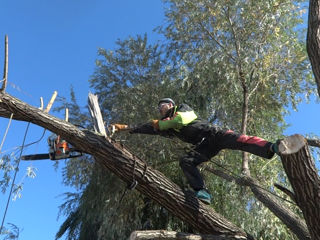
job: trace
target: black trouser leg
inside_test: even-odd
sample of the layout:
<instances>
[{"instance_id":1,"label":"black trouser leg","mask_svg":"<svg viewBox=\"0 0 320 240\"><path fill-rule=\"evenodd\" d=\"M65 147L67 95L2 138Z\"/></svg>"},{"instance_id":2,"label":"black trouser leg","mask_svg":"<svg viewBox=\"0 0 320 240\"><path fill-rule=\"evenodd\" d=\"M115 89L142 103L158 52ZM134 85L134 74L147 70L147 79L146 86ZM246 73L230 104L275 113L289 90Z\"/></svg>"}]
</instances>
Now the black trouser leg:
<instances>
[{"instance_id":1,"label":"black trouser leg","mask_svg":"<svg viewBox=\"0 0 320 240\"><path fill-rule=\"evenodd\" d=\"M180 159L180 166L183 171L186 178L191 187L196 191L198 191L205 188L205 185L202 177L197 167L200 163L204 162L209 160L209 159L202 155L194 151L193 151L184 156Z\"/></svg>"},{"instance_id":2,"label":"black trouser leg","mask_svg":"<svg viewBox=\"0 0 320 240\"><path fill-rule=\"evenodd\" d=\"M247 152L251 153L258 156L266 158L272 158L274 154L270 149L272 143L258 137L238 134L232 131L228 131L218 130L214 129L213 134L206 138L192 151L186 155L182 157L180 161L180 165L188 182L192 188L196 191L206 188L202 177L197 167L201 163L210 160L210 158L216 155L220 150L225 149L241 150Z\"/></svg>"},{"instance_id":3,"label":"black trouser leg","mask_svg":"<svg viewBox=\"0 0 320 240\"><path fill-rule=\"evenodd\" d=\"M261 138L254 136L249 136L235 133L235 132L228 130L230 131L219 131L216 136L215 140L220 149L229 149L240 150L251 153L258 156L269 159L273 157L274 153L270 150L272 143L265 140Z\"/></svg>"}]
</instances>

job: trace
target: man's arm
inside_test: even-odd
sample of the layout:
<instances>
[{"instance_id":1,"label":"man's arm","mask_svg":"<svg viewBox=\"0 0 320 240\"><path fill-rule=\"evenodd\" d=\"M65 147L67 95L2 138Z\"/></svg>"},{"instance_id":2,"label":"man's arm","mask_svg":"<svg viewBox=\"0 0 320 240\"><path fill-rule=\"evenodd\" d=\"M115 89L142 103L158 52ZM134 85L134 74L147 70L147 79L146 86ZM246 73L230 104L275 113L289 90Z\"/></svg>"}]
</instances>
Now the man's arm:
<instances>
[{"instance_id":1,"label":"man's arm","mask_svg":"<svg viewBox=\"0 0 320 240\"><path fill-rule=\"evenodd\" d=\"M146 123L132 127L129 128L132 129L128 132L133 133L148 134L155 135L159 135L159 130L158 130L153 126L153 122L150 122Z\"/></svg>"},{"instance_id":2,"label":"man's arm","mask_svg":"<svg viewBox=\"0 0 320 240\"><path fill-rule=\"evenodd\" d=\"M155 128L155 122L159 121L157 120L152 120L154 121L150 122L134 126L132 126L121 124L113 124L110 126L115 128L115 131L127 131L132 134L138 133L139 134L159 135L160 135L164 137L171 137L174 135L169 131L165 131L167 130L160 131L159 129Z\"/></svg>"}]
</instances>

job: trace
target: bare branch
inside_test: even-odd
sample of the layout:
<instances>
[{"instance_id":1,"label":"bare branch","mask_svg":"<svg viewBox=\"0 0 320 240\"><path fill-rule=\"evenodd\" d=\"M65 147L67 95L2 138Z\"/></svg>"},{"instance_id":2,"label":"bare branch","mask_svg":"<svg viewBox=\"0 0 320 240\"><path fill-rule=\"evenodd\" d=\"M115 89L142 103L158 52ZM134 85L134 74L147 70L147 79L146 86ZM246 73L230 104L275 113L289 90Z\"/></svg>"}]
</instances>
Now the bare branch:
<instances>
[{"instance_id":1,"label":"bare branch","mask_svg":"<svg viewBox=\"0 0 320 240\"><path fill-rule=\"evenodd\" d=\"M3 84L0 90L1 91L5 91L7 83L8 73L8 37L6 34L5 39L5 59L4 66L3 81L2 79L3 83Z\"/></svg>"},{"instance_id":2,"label":"bare branch","mask_svg":"<svg viewBox=\"0 0 320 240\"><path fill-rule=\"evenodd\" d=\"M320 140L316 139L306 139L309 146L316 147L320 148Z\"/></svg>"},{"instance_id":3,"label":"bare branch","mask_svg":"<svg viewBox=\"0 0 320 240\"><path fill-rule=\"evenodd\" d=\"M259 184L256 180L251 177L242 177L232 176L220 170L215 169L208 167L204 169L230 182L234 182L241 186L249 186L252 192L258 200L262 203L280 219L299 239L303 239L307 240L310 239L308 230L305 222L288 208L286 208L284 204L280 202L276 199L275 194L272 193L267 189Z\"/></svg>"},{"instance_id":4,"label":"bare branch","mask_svg":"<svg viewBox=\"0 0 320 240\"><path fill-rule=\"evenodd\" d=\"M42 110L43 110L43 105L44 107L43 101L43 97L40 97L40 105L39 109Z\"/></svg>"},{"instance_id":5,"label":"bare branch","mask_svg":"<svg viewBox=\"0 0 320 240\"><path fill-rule=\"evenodd\" d=\"M286 194L295 202L295 194L288 189L276 183L275 182L274 186Z\"/></svg>"},{"instance_id":6,"label":"bare branch","mask_svg":"<svg viewBox=\"0 0 320 240\"><path fill-rule=\"evenodd\" d=\"M54 92L45 110L43 111L46 113L48 113L50 110L54 102L57 95L57 91L54 91Z\"/></svg>"},{"instance_id":7,"label":"bare branch","mask_svg":"<svg viewBox=\"0 0 320 240\"><path fill-rule=\"evenodd\" d=\"M65 121L67 121L68 123L69 117L69 110L67 107L65 110Z\"/></svg>"},{"instance_id":8,"label":"bare branch","mask_svg":"<svg viewBox=\"0 0 320 240\"><path fill-rule=\"evenodd\" d=\"M101 112L98 101L98 96L91 93L89 93L88 100L88 105L90 113L94 123L94 128L96 132L102 134L103 136L107 136L107 135L103 121L102 115Z\"/></svg>"},{"instance_id":9,"label":"bare branch","mask_svg":"<svg viewBox=\"0 0 320 240\"><path fill-rule=\"evenodd\" d=\"M232 55L228 53L225 46L217 40L213 34L212 34L200 21L199 24L204 31L207 32L207 33L211 39L223 49L230 58L231 59L235 62L236 62L236 60Z\"/></svg>"}]
</instances>

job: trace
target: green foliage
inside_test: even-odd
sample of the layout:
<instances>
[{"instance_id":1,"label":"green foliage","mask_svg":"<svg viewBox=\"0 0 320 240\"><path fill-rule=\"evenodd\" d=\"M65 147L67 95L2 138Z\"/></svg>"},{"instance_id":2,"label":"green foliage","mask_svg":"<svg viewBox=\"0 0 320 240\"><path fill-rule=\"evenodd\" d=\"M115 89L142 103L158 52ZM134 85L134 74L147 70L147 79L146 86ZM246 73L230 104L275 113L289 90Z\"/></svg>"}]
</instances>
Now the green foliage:
<instances>
[{"instance_id":1,"label":"green foliage","mask_svg":"<svg viewBox=\"0 0 320 240\"><path fill-rule=\"evenodd\" d=\"M6 228L4 227L1 229L0 236L2 235L4 236L3 240L18 240L19 238L20 233L21 231L18 226L15 225L11 223L9 223L7 224L11 227L10 228Z\"/></svg>"},{"instance_id":2,"label":"green foliage","mask_svg":"<svg viewBox=\"0 0 320 240\"><path fill-rule=\"evenodd\" d=\"M4 194L11 185L12 184L13 176L15 172L17 169L17 165L19 160L19 156L21 147L17 147L9 154L0 154L0 171L1 169L0 182L1 192ZM13 200L17 200L16 199L21 197L23 188L23 182L26 177L33 178L35 178L36 174L36 168L30 166L26 168L26 171L22 179L19 183L15 183L12 190Z\"/></svg>"},{"instance_id":3,"label":"green foliage","mask_svg":"<svg viewBox=\"0 0 320 240\"><path fill-rule=\"evenodd\" d=\"M0 161L0 167L2 174L2 175L0 183L2 193L5 193L6 190L9 185L11 179L10 174L14 169L13 165L11 163L11 157L8 155L2 155Z\"/></svg>"},{"instance_id":4,"label":"green foliage","mask_svg":"<svg viewBox=\"0 0 320 240\"><path fill-rule=\"evenodd\" d=\"M240 131L242 124L246 124L248 134L262 137L271 141L281 138L282 132L286 126L283 117L286 112L285 107L292 106L294 109L301 100L302 93L307 99L315 89L312 81L310 67L307 57L303 35L305 29L300 26L302 19L300 14L304 11L297 2L285 1L215 1L203 0L197 1L183 0L166 1L169 6L166 12L167 20L167 25L159 28L159 32L163 33L169 40L169 56L178 61L181 71L185 74L178 81L184 90L185 96L202 115L210 120L216 118L220 126ZM215 209L232 221L246 229L253 229L250 233L258 238L269 239L275 239L290 233L269 211L262 207L248 209L248 203L256 201L252 195L246 190L209 175L205 174L209 186L216 200L213 204ZM265 188L272 190L273 183L281 181L283 185L288 185L283 175L281 166L277 160L264 161L254 156L250 156L250 165L251 175L263 182ZM225 151L213 159L226 167L234 173L240 175L240 169L241 155L236 152ZM248 100L248 107L247 112L243 112L242 108L244 100ZM242 122L244 114L248 114L247 122ZM258 224L263 219L268 224ZM237 208L237 215L233 213Z\"/></svg>"},{"instance_id":5,"label":"green foliage","mask_svg":"<svg viewBox=\"0 0 320 240\"><path fill-rule=\"evenodd\" d=\"M214 109L220 112L220 122L234 129L240 129L239 125L241 117L241 108L243 101L243 84L250 95L249 102L250 106L249 114L254 114L251 119L264 119L265 110L268 109L268 114L276 118L270 123L277 125L283 113L283 107L291 103L294 107L298 102L297 93L310 94L314 89L310 82L311 78L310 68L304 46L304 41L299 33L303 28L296 29L301 20L298 16L300 9L290 1L230 1L214 1L204 0L195 2L190 0L183 1L167 1L170 7L166 13L168 25L159 29L170 41L169 52L173 59L178 59L181 66L181 71L185 73L181 83L185 88L189 98L193 98L193 102L197 103L198 110L206 107L210 118L210 111ZM234 119L234 123L230 123L230 119ZM240 78L242 73L244 81Z\"/></svg>"}]
</instances>

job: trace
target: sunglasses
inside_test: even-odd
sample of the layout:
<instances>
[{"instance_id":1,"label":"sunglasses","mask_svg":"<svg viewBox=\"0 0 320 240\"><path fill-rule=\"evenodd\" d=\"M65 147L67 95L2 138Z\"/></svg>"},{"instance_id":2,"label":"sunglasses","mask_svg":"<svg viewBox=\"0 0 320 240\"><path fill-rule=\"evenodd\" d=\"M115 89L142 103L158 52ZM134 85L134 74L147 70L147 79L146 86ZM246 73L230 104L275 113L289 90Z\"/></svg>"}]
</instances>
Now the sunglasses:
<instances>
[{"instance_id":1,"label":"sunglasses","mask_svg":"<svg viewBox=\"0 0 320 240\"><path fill-rule=\"evenodd\" d=\"M158 106L158 110L160 111L161 110L163 106L170 104L168 103L160 103Z\"/></svg>"}]
</instances>

